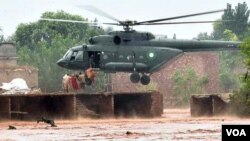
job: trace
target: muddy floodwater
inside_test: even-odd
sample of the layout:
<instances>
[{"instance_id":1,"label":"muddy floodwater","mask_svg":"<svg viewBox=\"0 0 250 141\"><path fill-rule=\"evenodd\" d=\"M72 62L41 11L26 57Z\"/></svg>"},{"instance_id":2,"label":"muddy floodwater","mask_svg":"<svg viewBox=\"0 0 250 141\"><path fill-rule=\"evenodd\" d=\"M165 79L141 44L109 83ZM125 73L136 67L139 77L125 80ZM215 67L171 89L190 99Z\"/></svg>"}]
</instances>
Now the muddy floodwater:
<instances>
[{"instance_id":1,"label":"muddy floodwater","mask_svg":"<svg viewBox=\"0 0 250 141\"><path fill-rule=\"evenodd\" d=\"M235 117L228 116L214 117L204 117L194 118L190 116L189 109L176 110L175 108L170 110L164 110L164 114L160 118L146 119L136 118L136 117L128 119L121 118L113 119L88 119L80 118L76 120L55 120L57 127L51 127L44 123L36 123L36 121L0 121L0 140L9 141L28 141L67 140L75 140L73 141L82 140L132 140L182 140L189 141L193 140L200 141L210 140L212 141L221 140L221 128L222 124L250 124L250 119L242 119ZM8 127L10 125L14 126L18 129L14 130L9 130Z\"/></svg>"}]
</instances>

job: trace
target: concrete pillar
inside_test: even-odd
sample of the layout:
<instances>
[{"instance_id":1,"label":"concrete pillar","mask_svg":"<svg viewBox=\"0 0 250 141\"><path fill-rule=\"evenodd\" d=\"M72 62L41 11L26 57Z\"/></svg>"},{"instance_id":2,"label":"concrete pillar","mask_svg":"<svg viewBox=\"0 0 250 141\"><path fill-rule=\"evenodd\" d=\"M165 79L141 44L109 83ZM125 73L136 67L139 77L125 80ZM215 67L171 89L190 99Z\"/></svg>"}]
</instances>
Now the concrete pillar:
<instances>
[{"instance_id":1,"label":"concrete pillar","mask_svg":"<svg viewBox=\"0 0 250 141\"><path fill-rule=\"evenodd\" d=\"M11 102L10 104L11 101L9 97L1 97L0 100L0 119L11 119L11 115L10 110L11 112L10 106L11 108Z\"/></svg>"},{"instance_id":2,"label":"concrete pillar","mask_svg":"<svg viewBox=\"0 0 250 141\"><path fill-rule=\"evenodd\" d=\"M210 95L192 95L190 100L190 104L191 116L212 116L213 112L213 107L212 96Z\"/></svg>"},{"instance_id":3,"label":"concrete pillar","mask_svg":"<svg viewBox=\"0 0 250 141\"><path fill-rule=\"evenodd\" d=\"M114 105L113 107L114 100L113 95L100 95L99 100L100 115L103 117L110 117L114 116Z\"/></svg>"}]
</instances>

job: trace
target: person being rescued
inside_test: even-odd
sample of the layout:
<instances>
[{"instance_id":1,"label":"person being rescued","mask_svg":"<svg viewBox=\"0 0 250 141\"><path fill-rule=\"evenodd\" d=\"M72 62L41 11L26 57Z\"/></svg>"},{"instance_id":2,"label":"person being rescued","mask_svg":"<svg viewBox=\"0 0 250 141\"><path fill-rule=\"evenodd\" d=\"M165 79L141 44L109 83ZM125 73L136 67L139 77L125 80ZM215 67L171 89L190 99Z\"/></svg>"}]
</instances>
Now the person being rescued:
<instances>
[{"instance_id":1,"label":"person being rescued","mask_svg":"<svg viewBox=\"0 0 250 141\"><path fill-rule=\"evenodd\" d=\"M96 73L94 71L92 67L89 67L85 72L85 76L88 76L86 77L85 78L85 82L87 85L91 85L92 83L92 81L93 83L96 76Z\"/></svg>"},{"instance_id":2,"label":"person being rescued","mask_svg":"<svg viewBox=\"0 0 250 141\"><path fill-rule=\"evenodd\" d=\"M80 88L83 89L85 88L85 85L90 85L94 82L96 75L96 74L92 67L89 67L84 73L83 75L81 72L78 74L71 74L73 75L66 74L63 76L62 85L64 92L65 92L69 93L68 92L73 90L76 94L77 92Z\"/></svg>"},{"instance_id":3,"label":"person being rescued","mask_svg":"<svg viewBox=\"0 0 250 141\"><path fill-rule=\"evenodd\" d=\"M78 78L81 76L79 75L74 75L76 74L69 75L71 74L66 74L63 76L62 85L64 92L65 92L69 93L68 92L73 90L74 92L78 92L77 91L80 87L83 88L85 88L81 86L85 86L80 84L84 82L82 80L81 82Z\"/></svg>"},{"instance_id":4,"label":"person being rescued","mask_svg":"<svg viewBox=\"0 0 250 141\"><path fill-rule=\"evenodd\" d=\"M87 70L86 68L85 75L86 76L88 77L85 77L85 82L87 85L91 85L92 83L92 81L93 83L96 76L96 72L95 74L93 67L95 67L94 55L92 54L89 59L89 67Z\"/></svg>"}]
</instances>

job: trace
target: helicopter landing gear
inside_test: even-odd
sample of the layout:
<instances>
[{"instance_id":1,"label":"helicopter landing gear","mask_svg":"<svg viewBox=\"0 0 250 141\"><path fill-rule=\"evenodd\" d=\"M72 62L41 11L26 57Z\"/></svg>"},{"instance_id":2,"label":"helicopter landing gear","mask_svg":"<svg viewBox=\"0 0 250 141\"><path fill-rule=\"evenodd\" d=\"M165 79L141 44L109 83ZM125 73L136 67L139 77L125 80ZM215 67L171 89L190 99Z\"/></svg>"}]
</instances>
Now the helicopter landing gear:
<instances>
[{"instance_id":1,"label":"helicopter landing gear","mask_svg":"<svg viewBox=\"0 0 250 141\"><path fill-rule=\"evenodd\" d=\"M131 82L136 83L138 83L140 81L140 77L139 73L135 72L133 72L130 76L130 78Z\"/></svg>"},{"instance_id":2,"label":"helicopter landing gear","mask_svg":"<svg viewBox=\"0 0 250 141\"><path fill-rule=\"evenodd\" d=\"M147 75L143 74L141 78L141 84L146 85L148 85L150 82L150 77Z\"/></svg>"},{"instance_id":3,"label":"helicopter landing gear","mask_svg":"<svg viewBox=\"0 0 250 141\"><path fill-rule=\"evenodd\" d=\"M136 72L135 72L131 74L130 77L131 82L136 83L138 83L140 80L141 84L146 85L148 85L150 82L150 77L149 76L144 74L140 77L140 74Z\"/></svg>"},{"instance_id":4,"label":"helicopter landing gear","mask_svg":"<svg viewBox=\"0 0 250 141\"><path fill-rule=\"evenodd\" d=\"M136 72L136 65L135 58L135 54L133 51L133 61L132 59L133 63L133 72L130 76L130 78L131 82L135 83L139 83L137 82L141 81L141 84L146 85L148 85L150 82L150 77L149 76L142 73L142 78L138 72Z\"/></svg>"}]
</instances>

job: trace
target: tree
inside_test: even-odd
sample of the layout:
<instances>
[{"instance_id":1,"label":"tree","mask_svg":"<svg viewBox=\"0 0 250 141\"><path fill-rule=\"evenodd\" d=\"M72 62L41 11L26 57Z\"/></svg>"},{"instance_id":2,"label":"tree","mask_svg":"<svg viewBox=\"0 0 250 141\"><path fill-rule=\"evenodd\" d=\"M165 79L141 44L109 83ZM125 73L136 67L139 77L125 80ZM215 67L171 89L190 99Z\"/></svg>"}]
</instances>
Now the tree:
<instances>
[{"instance_id":1,"label":"tree","mask_svg":"<svg viewBox=\"0 0 250 141\"><path fill-rule=\"evenodd\" d=\"M72 23L53 22L45 21L38 21L33 23L25 24L20 24L17 29L15 33L15 39L17 43L17 51L19 59L18 63L21 65L30 65L38 68L39 72L38 76L39 80L39 86L42 90L46 92L57 91L61 88L61 82L62 78L65 73L72 73L74 72L61 68L56 65L56 61L63 56L69 47L86 43L91 35L96 35L105 32L102 28L95 29L87 25L88 24ZM77 15L73 15L66 13L62 11L55 12L46 12L41 16L44 18L67 19L76 20L87 20Z\"/></svg>"},{"instance_id":2,"label":"tree","mask_svg":"<svg viewBox=\"0 0 250 141\"><path fill-rule=\"evenodd\" d=\"M202 32L198 34L197 37L198 40L211 40L212 39L211 35L210 35L206 32L202 33Z\"/></svg>"},{"instance_id":3,"label":"tree","mask_svg":"<svg viewBox=\"0 0 250 141\"><path fill-rule=\"evenodd\" d=\"M219 40L223 37L223 33L225 29L222 22L214 22L213 25L213 30L212 35L213 39Z\"/></svg>"},{"instance_id":4,"label":"tree","mask_svg":"<svg viewBox=\"0 0 250 141\"><path fill-rule=\"evenodd\" d=\"M243 39L245 34L248 30L248 20L250 11L248 9L246 2L241 3L243 4L239 3L233 10L231 4L227 4L227 8L221 18L221 20L226 21L224 22L215 22L213 28L214 26L214 30L213 35L215 39L221 39L223 34L226 29L230 30L234 33L241 39Z\"/></svg>"},{"instance_id":5,"label":"tree","mask_svg":"<svg viewBox=\"0 0 250 141\"><path fill-rule=\"evenodd\" d=\"M54 39L52 40L53 44L51 45L47 45L50 44L44 41L40 42L35 46L37 46L35 50L31 50L29 47L25 46L19 49L18 52L18 58L19 56L18 64L21 65L26 65L33 66L37 68L38 68L38 75L39 87L45 92L57 91L57 90L61 89L61 84L62 76L68 72L66 69L63 69L56 65L56 61L63 56L67 49L67 46L70 46L75 41L70 38L63 38L63 37L59 35Z\"/></svg>"},{"instance_id":6,"label":"tree","mask_svg":"<svg viewBox=\"0 0 250 141\"><path fill-rule=\"evenodd\" d=\"M243 33L247 32L248 26L248 20L250 11L248 9L246 2L241 3L243 4L239 3L238 2L238 6L235 7L234 18L234 22L232 30L236 35L239 35L237 36L241 38L239 39L243 39L244 38L244 34L243 36L242 33L245 34Z\"/></svg>"},{"instance_id":7,"label":"tree","mask_svg":"<svg viewBox=\"0 0 250 141\"><path fill-rule=\"evenodd\" d=\"M244 40L240 47L241 48L241 52L242 52L244 58L244 62L248 69L250 69L250 36ZM248 84L247 82L246 84L248 85L246 86L250 86L250 83ZM249 80L249 82L250 82L250 80L250 79L246 79ZM247 80L246 83L247 81L248 82Z\"/></svg>"},{"instance_id":8,"label":"tree","mask_svg":"<svg viewBox=\"0 0 250 141\"><path fill-rule=\"evenodd\" d=\"M191 94L204 93L203 87L209 82L209 80L207 76L198 76L193 69L189 68L188 69L182 72L183 71L178 70L175 72L171 78L173 82L173 85L174 97L178 99L176 101L177 105L186 105L189 103L189 99Z\"/></svg>"},{"instance_id":9,"label":"tree","mask_svg":"<svg viewBox=\"0 0 250 141\"><path fill-rule=\"evenodd\" d=\"M212 25L214 30L212 34L212 35L214 39L230 41L237 41L244 38L247 35L248 31L248 25L249 11L246 3L242 3L238 3L238 5L233 10L231 4L227 4L227 8L223 14L221 18L221 20L229 20L226 22L216 22ZM219 53L220 55L220 85L224 92L231 92L236 89L238 89L240 85L240 81L238 76L240 71L241 70L238 68L243 68L241 56L239 52L229 51L224 51Z\"/></svg>"},{"instance_id":10,"label":"tree","mask_svg":"<svg viewBox=\"0 0 250 141\"><path fill-rule=\"evenodd\" d=\"M28 46L31 50L35 48L37 43L38 43L42 41L48 42L50 46L52 44L52 40L58 35L60 35L65 38L70 37L75 39L79 44L84 43L86 43L90 37L90 36L95 35L99 33L103 33L104 31L103 29L99 28L97 29L89 27L89 25L84 23L78 23L60 22L54 21L56 22L48 21L37 21L39 22L35 22L27 24L20 24L17 29L15 33L15 39L17 42L18 47ZM63 11L59 11L55 13L53 12L46 12L42 14L41 18L60 19L71 20L86 21L88 20L81 17L81 16L69 14Z\"/></svg>"},{"instance_id":11,"label":"tree","mask_svg":"<svg viewBox=\"0 0 250 141\"><path fill-rule=\"evenodd\" d=\"M242 58L239 51L223 51L219 53L220 57L220 85L223 91L226 92L231 92L235 90L239 89L240 85L240 81L239 77L238 77L241 71L241 68L243 68ZM238 41L238 37L230 30L226 29L223 33L222 37L224 37L221 39L228 41Z\"/></svg>"},{"instance_id":12,"label":"tree","mask_svg":"<svg viewBox=\"0 0 250 141\"><path fill-rule=\"evenodd\" d=\"M230 97L232 106L232 110L238 114L242 116L249 116L250 114L250 78L249 74L250 64L250 37L249 37L244 40L245 41L241 44L240 48L244 58L244 62L247 67L247 71L245 75L242 78L242 85L241 89L237 92L236 92Z\"/></svg>"}]
</instances>

